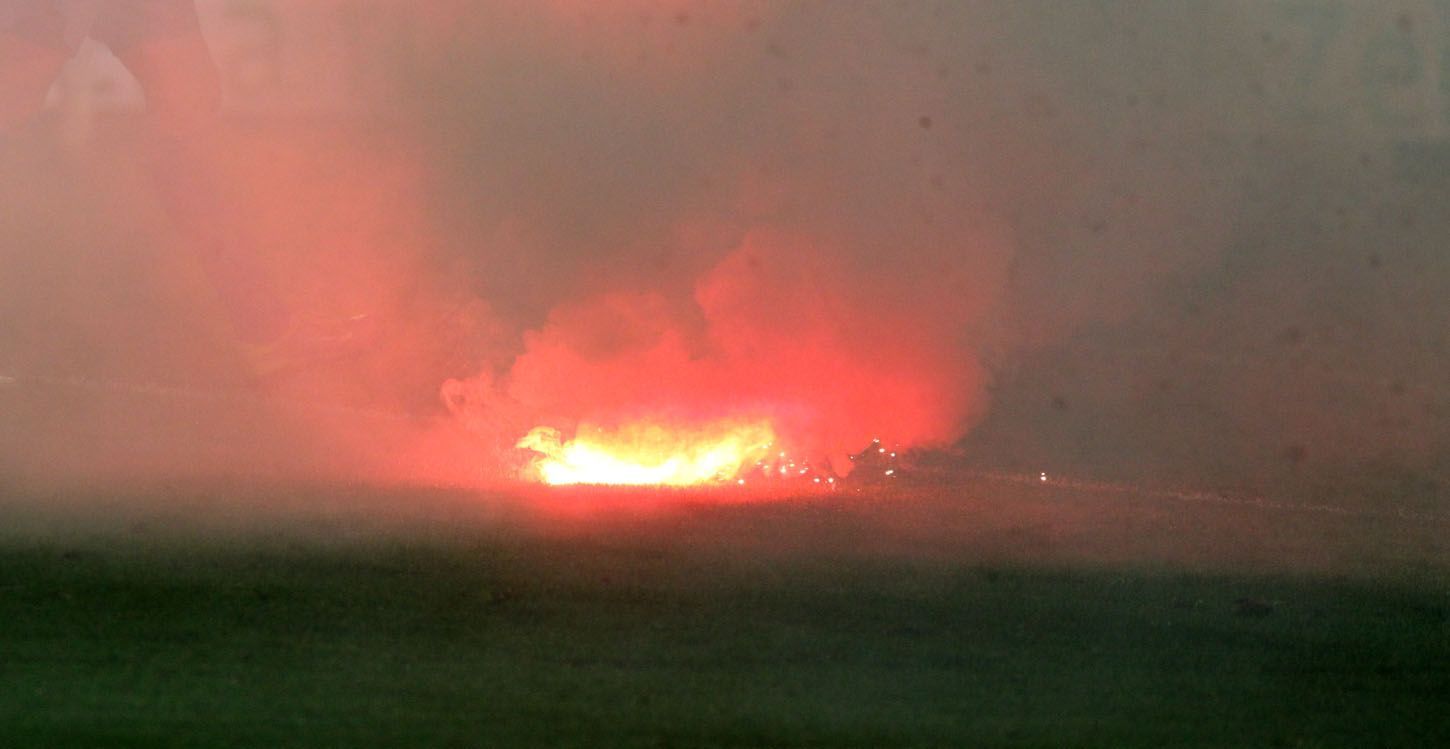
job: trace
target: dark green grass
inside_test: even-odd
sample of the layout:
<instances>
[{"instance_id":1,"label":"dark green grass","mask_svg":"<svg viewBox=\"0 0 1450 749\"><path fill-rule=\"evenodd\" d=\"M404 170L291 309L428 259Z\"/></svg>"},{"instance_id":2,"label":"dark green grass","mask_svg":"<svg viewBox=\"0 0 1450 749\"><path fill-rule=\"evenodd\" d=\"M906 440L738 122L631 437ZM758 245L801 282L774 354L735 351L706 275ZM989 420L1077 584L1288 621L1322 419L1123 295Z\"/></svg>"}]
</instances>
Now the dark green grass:
<instances>
[{"instance_id":1,"label":"dark green grass","mask_svg":"<svg viewBox=\"0 0 1450 749\"><path fill-rule=\"evenodd\" d=\"M229 545L215 550L130 543L12 543L0 555L0 746L903 746L1450 746L1450 598L1433 584L1106 569L1034 569L1018 564L964 563L824 554L727 559L634 541L534 540L376 544L339 548Z\"/></svg>"}]
</instances>

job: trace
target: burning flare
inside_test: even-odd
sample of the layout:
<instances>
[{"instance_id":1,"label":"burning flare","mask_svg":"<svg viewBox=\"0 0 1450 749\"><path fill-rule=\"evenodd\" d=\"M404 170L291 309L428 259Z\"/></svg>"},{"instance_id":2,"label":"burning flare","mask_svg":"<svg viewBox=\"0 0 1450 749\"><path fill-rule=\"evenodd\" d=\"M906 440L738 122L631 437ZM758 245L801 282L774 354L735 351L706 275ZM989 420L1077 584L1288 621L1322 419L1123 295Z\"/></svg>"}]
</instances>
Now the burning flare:
<instances>
[{"instance_id":1,"label":"burning flare","mask_svg":"<svg viewBox=\"0 0 1450 749\"><path fill-rule=\"evenodd\" d=\"M613 431L582 425L574 439L565 442L557 429L541 426L530 431L516 445L540 454L525 472L550 485L590 484L599 485L643 485L680 487L719 483L736 479L746 467L753 467L767 452L777 437L768 421L722 421L696 427L670 427L650 422L632 423Z\"/></svg>"}]
</instances>

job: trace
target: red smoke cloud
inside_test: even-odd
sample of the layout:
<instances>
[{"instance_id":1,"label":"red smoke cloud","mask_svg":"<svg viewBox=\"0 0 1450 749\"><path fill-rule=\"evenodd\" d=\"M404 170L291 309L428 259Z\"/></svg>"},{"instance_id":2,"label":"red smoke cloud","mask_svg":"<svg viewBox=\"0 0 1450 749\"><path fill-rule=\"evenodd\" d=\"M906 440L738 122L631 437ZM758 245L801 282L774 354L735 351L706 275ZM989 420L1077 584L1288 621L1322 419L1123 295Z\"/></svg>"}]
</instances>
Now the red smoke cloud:
<instances>
[{"instance_id":1,"label":"red smoke cloud","mask_svg":"<svg viewBox=\"0 0 1450 749\"><path fill-rule=\"evenodd\" d=\"M445 392L464 413L479 421L502 417L503 422L571 429L581 422L611 428L637 421L688 426L730 419L765 419L773 424L782 446L799 455L843 465L842 456L858 451L876 437L905 446L945 444L959 437L973 414L984 378L977 361L942 344L950 321L930 318L930 311L903 299L882 299L852 276L833 252L807 237L757 231L696 282L692 299L681 305L656 292L611 292L559 306L541 329L525 335L525 349L496 387L485 380L473 383L475 403L460 402L465 385L453 382ZM490 395L475 392L479 388L495 388Z\"/></svg>"},{"instance_id":2,"label":"red smoke cloud","mask_svg":"<svg viewBox=\"0 0 1450 749\"><path fill-rule=\"evenodd\" d=\"M986 375L976 352L1004 279L1011 246L978 187L991 177L973 173L967 155L950 149L951 119L930 117L943 84L933 67L885 48L860 51L857 30L875 23L868 13L844 12L822 28L815 13L787 4L635 2L603 5L558 1L506 16L518 32L505 38L485 28L471 69L500 71L487 85L459 84L489 106L440 106L436 145L466 153L469 167L443 165L449 189L481 196L459 224L477 235L463 253L474 258L480 283L523 330L518 351L492 357L481 375L444 386L444 401L503 454L534 427L613 429L644 421L690 428L737 419L769 420L782 446L804 459L842 461L877 438L908 447L951 444L980 416ZM529 60L530 78L510 75L520 60Z\"/></svg>"}]
</instances>

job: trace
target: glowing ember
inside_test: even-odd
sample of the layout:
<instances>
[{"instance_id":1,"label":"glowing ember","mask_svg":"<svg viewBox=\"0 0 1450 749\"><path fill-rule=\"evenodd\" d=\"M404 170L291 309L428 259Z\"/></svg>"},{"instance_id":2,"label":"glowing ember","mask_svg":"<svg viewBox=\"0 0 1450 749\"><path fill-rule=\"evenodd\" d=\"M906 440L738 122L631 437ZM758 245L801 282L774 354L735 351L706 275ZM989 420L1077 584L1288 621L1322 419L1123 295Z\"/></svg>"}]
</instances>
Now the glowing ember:
<instances>
[{"instance_id":1,"label":"glowing ember","mask_svg":"<svg viewBox=\"0 0 1450 749\"><path fill-rule=\"evenodd\" d=\"M537 426L516 445L540 454L527 469L528 476L552 485L590 484L599 485L640 485L681 487L735 481L743 484L742 468L755 465L765 456L776 438L770 423L726 421L688 428L667 427L657 423L636 423L611 431L581 426L574 439L565 441L557 429Z\"/></svg>"}]
</instances>

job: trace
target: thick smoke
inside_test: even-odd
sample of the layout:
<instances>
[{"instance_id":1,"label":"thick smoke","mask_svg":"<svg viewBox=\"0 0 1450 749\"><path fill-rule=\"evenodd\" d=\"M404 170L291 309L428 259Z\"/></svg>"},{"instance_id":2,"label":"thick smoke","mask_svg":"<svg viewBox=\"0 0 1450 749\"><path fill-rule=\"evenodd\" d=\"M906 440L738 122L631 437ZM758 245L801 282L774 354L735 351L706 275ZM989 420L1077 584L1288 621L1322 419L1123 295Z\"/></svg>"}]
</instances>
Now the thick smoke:
<instances>
[{"instance_id":1,"label":"thick smoke","mask_svg":"<svg viewBox=\"0 0 1450 749\"><path fill-rule=\"evenodd\" d=\"M444 396L475 423L496 423L495 415L560 426L692 411L760 410L783 420L786 439L818 456L854 451L876 436L908 446L943 446L961 438L987 410L988 370L1010 363L1017 352L1130 316L1157 282L1216 262L1238 201L1210 144L1197 142L1202 113L1167 101L1169 82L1203 61L1184 61L1177 71L1112 51L1118 19L1158 25L1165 36L1234 33L1232 13L1153 17L1151 9L1054 10L993 3L682 5L637 4L611 7L557 3L551 13L510 19L451 64L467 72L460 94L436 113L451 146L463 148L444 193L474 198L481 207L468 231L496 261L479 269L492 299L507 300L522 282L527 302L499 306L530 331L519 358L502 357L472 384L451 383ZM1125 119L1119 98L1139 95L1147 114ZM1107 62L1104 80L1080 80L1080 65ZM1206 44L1192 51L1206 58L1221 54Z\"/></svg>"},{"instance_id":2,"label":"thick smoke","mask_svg":"<svg viewBox=\"0 0 1450 749\"><path fill-rule=\"evenodd\" d=\"M607 293L555 308L542 328L525 335L525 351L515 359L502 382L448 383L444 396L468 417L483 421L505 415L515 424L525 421L572 427L582 422L607 426L650 420L686 425L745 418L770 420L785 444L810 456L842 456L860 449L879 434L908 445L944 445L957 438L976 405L983 377L974 358L941 346L942 337L954 335L953 318L879 295L879 289L854 287L836 259L809 239L754 233L699 281L691 298L676 304L660 293Z\"/></svg>"},{"instance_id":3,"label":"thick smoke","mask_svg":"<svg viewBox=\"0 0 1450 749\"><path fill-rule=\"evenodd\" d=\"M684 9L635 8L586 11L558 3L553 14L501 34L512 41L485 45L461 67L484 74L466 81L465 112L444 109L443 121L457 120L463 143L509 143L461 162L457 182L488 190L493 216L475 217L480 235L501 241L506 284L524 274L531 298L512 310L525 322L524 350L471 383L451 383L445 396L476 423L507 413L513 421L561 425L648 419L703 421L738 416L769 416L791 445L817 457L856 451L876 436L911 445L949 445L981 414L985 374L975 350L1004 279L1012 247L986 190L992 180L956 149L963 123L933 60L898 49L892 35L867 33L883 20L869 7L778 6ZM499 107L475 104L498 96L496 84L515 94ZM529 73L521 82L487 72L520 69L527 60ZM510 134L528 133L520 154Z\"/></svg>"},{"instance_id":4,"label":"thick smoke","mask_svg":"<svg viewBox=\"0 0 1450 749\"><path fill-rule=\"evenodd\" d=\"M320 318L364 312L381 322L374 350L307 382L290 403L332 398L387 413L436 405L439 388L453 413L435 422L365 430L345 421L316 439L310 410L277 405L281 453L309 443L414 471L418 461L507 465L500 457L530 427L767 414L803 451L826 455L854 450L874 437L921 446L961 445L987 465L1162 474L1184 480L1373 462L1395 477L1443 474L1447 432L1443 390L1446 263L1429 249L1444 226L1445 55L1443 14L1432 4L1109 2L693 2L678 0L314 3L288 5L300 20L277 33L264 4L209 27L234 106L218 148L259 247L297 307ZM128 380L224 381L236 364L208 312L159 269L183 256L123 155L129 140L113 129L79 154L39 156L22 134L5 146L2 366ZM271 85L290 92L249 108L234 104ZM40 412L9 435L30 434L50 417Z\"/></svg>"}]
</instances>

